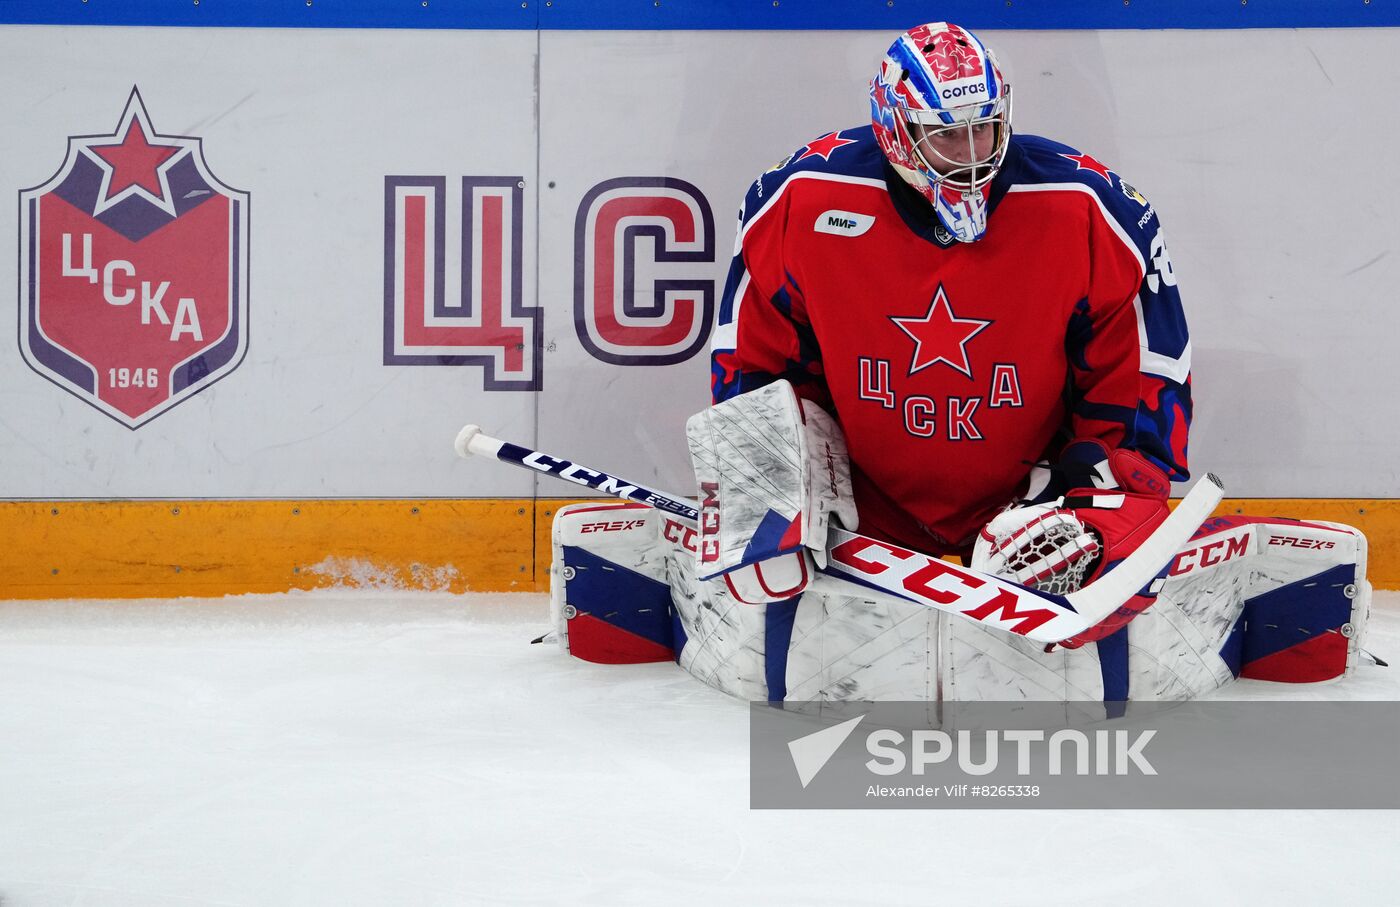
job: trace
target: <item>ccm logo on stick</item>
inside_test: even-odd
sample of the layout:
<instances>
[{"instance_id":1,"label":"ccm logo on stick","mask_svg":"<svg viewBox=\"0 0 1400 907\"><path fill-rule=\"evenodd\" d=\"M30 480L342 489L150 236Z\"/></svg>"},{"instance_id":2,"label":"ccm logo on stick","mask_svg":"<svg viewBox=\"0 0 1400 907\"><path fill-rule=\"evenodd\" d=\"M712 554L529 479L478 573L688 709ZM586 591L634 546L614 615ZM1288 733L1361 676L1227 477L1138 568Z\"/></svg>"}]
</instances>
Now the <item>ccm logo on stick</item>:
<instances>
[{"instance_id":1,"label":"ccm logo on stick","mask_svg":"<svg viewBox=\"0 0 1400 907\"><path fill-rule=\"evenodd\" d=\"M998 587L982 579L967 574L950 564L927 555L861 537L845 542L832 549L831 558L861 574L875 576L891 571L911 597L948 605L957 605L961 611L974 620L995 622L1004 629L1023 635L1056 618L1055 611L1043 608L1018 609L1026 602L1009 588Z\"/></svg>"},{"instance_id":2,"label":"ccm logo on stick","mask_svg":"<svg viewBox=\"0 0 1400 907\"><path fill-rule=\"evenodd\" d=\"M556 459L539 452L533 452L521 459L525 465L542 472L551 473L569 481L621 497L625 497L638 490L637 486L627 484L611 476L565 460Z\"/></svg>"}]
</instances>

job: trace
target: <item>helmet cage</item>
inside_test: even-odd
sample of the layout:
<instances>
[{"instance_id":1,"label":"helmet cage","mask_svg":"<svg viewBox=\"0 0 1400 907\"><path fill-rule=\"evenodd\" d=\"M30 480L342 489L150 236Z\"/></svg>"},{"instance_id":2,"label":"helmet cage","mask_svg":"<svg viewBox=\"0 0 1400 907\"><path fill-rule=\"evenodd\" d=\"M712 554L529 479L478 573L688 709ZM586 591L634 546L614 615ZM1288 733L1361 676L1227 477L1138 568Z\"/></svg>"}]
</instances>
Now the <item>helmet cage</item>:
<instances>
[{"instance_id":1,"label":"helmet cage","mask_svg":"<svg viewBox=\"0 0 1400 907\"><path fill-rule=\"evenodd\" d=\"M1003 162L1009 146L1011 111L1010 87L1006 86L1004 94L993 103L941 110L922 110L899 106L895 110L897 120L904 134L908 155L936 193L940 183L966 193L975 192L991 182ZM989 151L984 156L977 153L979 127L992 129L992 139ZM966 153L953 158L939 149L964 148Z\"/></svg>"}]
</instances>

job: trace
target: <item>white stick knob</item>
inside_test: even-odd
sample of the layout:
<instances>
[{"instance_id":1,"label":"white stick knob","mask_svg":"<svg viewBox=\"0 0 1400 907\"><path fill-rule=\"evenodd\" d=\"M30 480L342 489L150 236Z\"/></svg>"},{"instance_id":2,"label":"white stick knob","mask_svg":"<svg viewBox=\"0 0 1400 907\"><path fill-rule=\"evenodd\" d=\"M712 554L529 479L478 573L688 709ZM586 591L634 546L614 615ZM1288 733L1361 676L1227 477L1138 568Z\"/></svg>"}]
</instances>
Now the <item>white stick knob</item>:
<instances>
[{"instance_id":1,"label":"white stick knob","mask_svg":"<svg viewBox=\"0 0 1400 907\"><path fill-rule=\"evenodd\" d=\"M463 427L457 435L454 444L454 448L458 456L469 459L472 455L470 447L471 441L482 431L478 425L468 424Z\"/></svg>"}]
</instances>

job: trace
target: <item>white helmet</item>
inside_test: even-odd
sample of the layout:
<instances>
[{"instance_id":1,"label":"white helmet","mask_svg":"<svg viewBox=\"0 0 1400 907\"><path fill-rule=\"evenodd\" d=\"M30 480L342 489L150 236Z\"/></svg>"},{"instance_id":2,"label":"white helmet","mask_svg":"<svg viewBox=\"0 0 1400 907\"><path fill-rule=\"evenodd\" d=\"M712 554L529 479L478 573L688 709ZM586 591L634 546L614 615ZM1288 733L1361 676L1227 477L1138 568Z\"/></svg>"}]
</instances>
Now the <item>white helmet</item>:
<instances>
[{"instance_id":1,"label":"white helmet","mask_svg":"<svg viewBox=\"0 0 1400 907\"><path fill-rule=\"evenodd\" d=\"M888 51L870 89L874 134L884 154L901 177L923 195L934 207L940 222L959 240L970 243L985 234L989 187L1004 159L1011 135L1011 87L1004 79L992 52L970 33L956 25L940 22L919 26L900 36Z\"/></svg>"}]
</instances>

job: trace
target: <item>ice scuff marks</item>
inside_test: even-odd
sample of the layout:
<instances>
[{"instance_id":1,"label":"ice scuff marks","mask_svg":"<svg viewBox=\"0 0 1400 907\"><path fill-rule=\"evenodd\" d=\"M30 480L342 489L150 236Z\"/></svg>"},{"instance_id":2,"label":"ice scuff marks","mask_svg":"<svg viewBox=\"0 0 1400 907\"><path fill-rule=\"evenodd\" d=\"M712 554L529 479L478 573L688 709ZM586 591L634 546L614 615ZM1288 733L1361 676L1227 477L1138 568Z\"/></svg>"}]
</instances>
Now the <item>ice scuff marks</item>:
<instances>
[{"instance_id":1,"label":"ice scuff marks","mask_svg":"<svg viewBox=\"0 0 1400 907\"><path fill-rule=\"evenodd\" d=\"M450 592L463 591L459 570L453 565L434 566L412 563L406 568L399 566L383 566L364 558L346 557L327 557L315 564L301 568L300 573L320 580L317 585L338 589L362 589L384 591L411 591Z\"/></svg>"}]
</instances>

